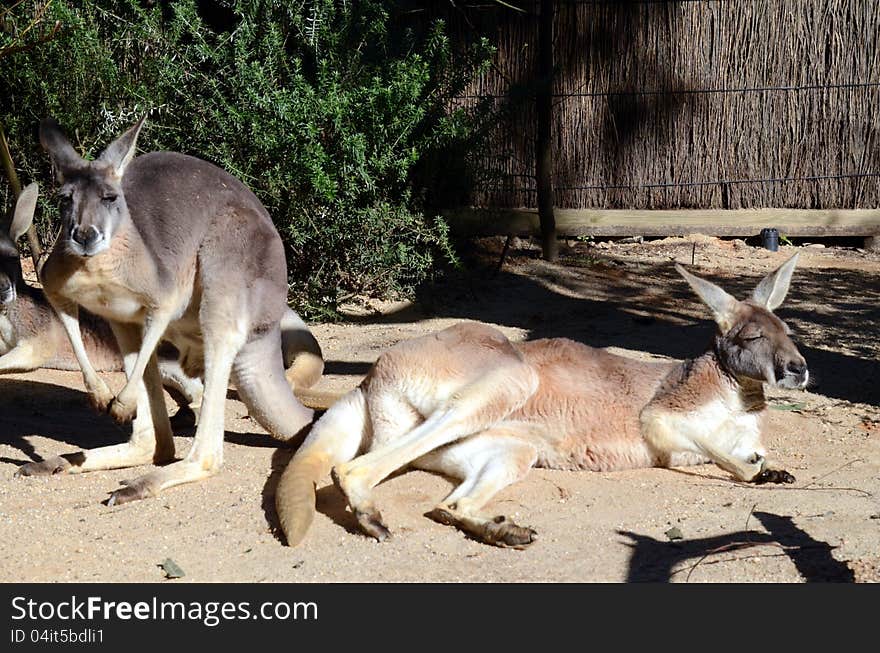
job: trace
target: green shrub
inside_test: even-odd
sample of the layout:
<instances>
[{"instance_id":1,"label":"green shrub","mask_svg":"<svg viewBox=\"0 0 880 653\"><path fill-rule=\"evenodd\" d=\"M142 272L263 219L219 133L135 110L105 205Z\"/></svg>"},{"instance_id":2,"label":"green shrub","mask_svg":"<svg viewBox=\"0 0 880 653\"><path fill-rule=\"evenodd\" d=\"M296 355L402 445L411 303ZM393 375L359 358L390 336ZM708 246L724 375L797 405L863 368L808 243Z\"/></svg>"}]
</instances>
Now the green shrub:
<instances>
[{"instance_id":1,"label":"green shrub","mask_svg":"<svg viewBox=\"0 0 880 653\"><path fill-rule=\"evenodd\" d=\"M454 258L444 223L429 213L427 200L448 167L441 164L479 136L486 109L447 111L448 100L485 67L492 50L483 39L464 52L453 52L443 22L409 22L394 2L317 0L298 3L259 0L148 2L133 0L108 0L81 3L50 0L45 21L60 20L64 27L55 40L0 61L0 84L14 92L0 98L0 111L24 179L47 179L48 165L36 141L36 124L49 112L61 122L83 154L92 155L146 111L151 113L140 147L183 151L213 162L244 180L267 206L287 246L292 298L316 312L334 311L342 298L355 294L391 295L407 291L430 274L437 261Z\"/></svg>"}]
</instances>

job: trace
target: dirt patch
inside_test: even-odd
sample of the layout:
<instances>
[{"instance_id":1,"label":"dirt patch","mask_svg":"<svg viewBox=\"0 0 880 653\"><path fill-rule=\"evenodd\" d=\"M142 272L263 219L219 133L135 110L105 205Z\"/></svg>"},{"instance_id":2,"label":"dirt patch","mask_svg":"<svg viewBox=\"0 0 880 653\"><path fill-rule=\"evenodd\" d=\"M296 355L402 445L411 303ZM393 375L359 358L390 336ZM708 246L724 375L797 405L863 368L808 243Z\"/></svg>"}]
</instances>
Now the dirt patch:
<instances>
[{"instance_id":1,"label":"dirt patch","mask_svg":"<svg viewBox=\"0 0 880 653\"><path fill-rule=\"evenodd\" d=\"M1 377L3 409L0 413L0 581L164 581L161 563L170 557L186 574L175 581L691 581L877 581L880 504L880 351L876 330L880 313L880 255L849 248L804 248L789 298L778 313L793 329L816 382L807 392L773 391L767 446L798 479L792 486L751 486L735 482L716 466L603 473L533 470L525 480L503 491L490 507L538 531L540 540L526 551L493 549L423 517L452 487L451 481L423 472L400 473L378 487L376 499L395 537L381 545L360 535L342 499L327 479L318 492L319 513L304 543L297 550L282 547L276 537L273 495L277 476L293 452L277 446L234 399L228 401L224 470L209 481L171 489L154 499L107 509L100 501L135 469L44 479L13 479L17 466L32 459L125 440L129 431L88 410L79 373L48 371ZM740 297L796 250L786 246L775 254L737 241L691 237L633 244L570 242L558 264L541 261L536 247L519 241L498 270L503 240L486 239L464 269L422 289L416 303L365 303L351 308L347 323L313 325L327 359L327 374L317 389L341 391L355 386L381 351L396 342L468 319L496 325L514 340L562 336L640 356L682 358L701 353L714 327L669 260L684 262ZM191 432L175 437L180 453L191 445ZM682 539L670 540L666 532L678 527ZM121 375L110 375L115 388L121 387Z\"/></svg>"}]
</instances>

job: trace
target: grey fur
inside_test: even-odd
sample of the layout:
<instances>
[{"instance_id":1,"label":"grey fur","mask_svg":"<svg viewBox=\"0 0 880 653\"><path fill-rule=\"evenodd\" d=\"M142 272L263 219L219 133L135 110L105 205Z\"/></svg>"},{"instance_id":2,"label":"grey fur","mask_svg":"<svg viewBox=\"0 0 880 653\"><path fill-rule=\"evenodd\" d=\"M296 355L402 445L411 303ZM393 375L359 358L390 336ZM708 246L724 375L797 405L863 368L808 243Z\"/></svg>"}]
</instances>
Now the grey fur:
<instances>
[{"instance_id":1,"label":"grey fur","mask_svg":"<svg viewBox=\"0 0 880 653\"><path fill-rule=\"evenodd\" d=\"M55 165L61 187L63 225L57 242L42 271L46 294L62 320L82 368L86 387L94 404L122 422L136 416L130 443L121 449L100 448L69 457L62 471L82 471L170 460L174 451L166 414L156 397L155 346L163 338L180 350L184 369L190 376L205 376L205 387L200 420L192 448L186 458L136 479L111 495L110 504L148 497L169 486L203 478L216 472L222 463L223 406L230 375L234 369L239 393L256 419L276 437L289 440L311 422L312 412L299 403L285 379L279 323L288 316L286 264L282 242L265 208L243 183L212 164L180 153L158 152L133 157L143 119L114 142L93 162L78 158L55 122L51 119L41 123L40 136ZM129 381L115 398L95 373L80 345L76 319L80 305L104 318L126 342L120 342ZM312 356L321 351L308 333L304 346Z\"/></svg>"}]
</instances>

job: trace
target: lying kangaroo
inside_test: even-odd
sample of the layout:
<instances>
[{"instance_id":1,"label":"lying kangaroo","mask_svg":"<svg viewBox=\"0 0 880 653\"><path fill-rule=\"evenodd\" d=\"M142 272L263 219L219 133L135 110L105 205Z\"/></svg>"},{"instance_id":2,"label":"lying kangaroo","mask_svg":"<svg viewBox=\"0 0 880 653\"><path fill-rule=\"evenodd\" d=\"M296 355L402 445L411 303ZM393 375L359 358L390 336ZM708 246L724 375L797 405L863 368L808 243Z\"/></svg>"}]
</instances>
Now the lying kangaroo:
<instances>
[{"instance_id":1,"label":"lying kangaroo","mask_svg":"<svg viewBox=\"0 0 880 653\"><path fill-rule=\"evenodd\" d=\"M531 543L537 534L503 517L486 518L478 512L499 490L522 478L533 465L555 469L607 471L656 466L668 467L713 462L741 481L791 483L795 478L768 460L760 436L766 407L763 384L802 389L808 381L807 365L789 336L788 327L771 312L784 300L797 259L796 255L760 282L749 300L738 301L717 286L675 266L712 312L719 329L710 348L701 357L679 363L635 360L560 338L513 344L494 328L469 322L396 345L379 357L362 384L338 401L316 424L280 479L275 500L281 525L291 546L301 542L315 514L315 483L332 469L334 482L342 490L363 531L381 541L390 534L371 498L371 490L388 475L408 465L461 479L461 484L428 516L489 544L521 548Z\"/></svg>"},{"instance_id":2,"label":"lying kangaroo","mask_svg":"<svg viewBox=\"0 0 880 653\"><path fill-rule=\"evenodd\" d=\"M186 375L204 378L203 400L193 445L186 458L145 474L110 494L109 506L151 496L168 487L205 478L217 472L223 461L224 405L230 376L252 416L277 439L290 440L312 421L313 412L297 401L284 372L281 323L287 316L287 275L283 244L264 206L239 180L212 164L180 153L155 152L135 157L136 143L145 118L108 146L95 161L86 161L78 155L53 119L47 119L40 125L40 140L52 159L58 179L62 227L56 243L41 272L44 289L69 338L92 403L121 422L134 418L131 440L125 444L92 449L22 466L21 474L72 473L173 461L174 445L154 350L163 338L177 348ZM79 306L107 320L119 344L128 381L115 398L90 362L78 321ZM312 338L303 324L302 340Z\"/></svg>"}]
</instances>

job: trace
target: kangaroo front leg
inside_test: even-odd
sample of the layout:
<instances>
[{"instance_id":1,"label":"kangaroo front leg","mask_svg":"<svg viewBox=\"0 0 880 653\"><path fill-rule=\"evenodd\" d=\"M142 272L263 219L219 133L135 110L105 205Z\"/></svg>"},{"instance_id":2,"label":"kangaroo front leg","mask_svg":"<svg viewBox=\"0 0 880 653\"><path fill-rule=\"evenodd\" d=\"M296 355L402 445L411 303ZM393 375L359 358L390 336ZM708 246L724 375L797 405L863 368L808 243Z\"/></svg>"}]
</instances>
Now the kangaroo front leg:
<instances>
[{"instance_id":1,"label":"kangaroo front leg","mask_svg":"<svg viewBox=\"0 0 880 653\"><path fill-rule=\"evenodd\" d=\"M794 478L788 473L763 472L777 469L764 458L759 433L739 433L735 424L720 424L710 433L703 432L701 425L694 425L687 419L681 419L661 411L644 410L641 416L643 437L656 454L660 465L669 466L675 454L680 453L696 454L707 458L739 480L747 482L793 482Z\"/></svg>"},{"instance_id":2,"label":"kangaroo front leg","mask_svg":"<svg viewBox=\"0 0 880 653\"><path fill-rule=\"evenodd\" d=\"M144 324L143 333L141 344L136 360L130 373L126 384L116 397L110 403L108 409L111 416L119 423L130 421L135 414L138 389L146 368L170 322L171 313L166 311L158 312L158 311L150 314Z\"/></svg>"},{"instance_id":3,"label":"kangaroo front leg","mask_svg":"<svg viewBox=\"0 0 880 653\"><path fill-rule=\"evenodd\" d=\"M174 458L174 445L165 407L160 376L154 359L147 367L137 398L138 414L132 425L132 435L128 442L53 457L43 461L26 464L17 471L16 476L50 475L132 467L152 463L164 463ZM140 341L139 329L134 326L111 324L123 355L123 362L127 372L135 362Z\"/></svg>"},{"instance_id":4,"label":"kangaroo front leg","mask_svg":"<svg viewBox=\"0 0 880 653\"><path fill-rule=\"evenodd\" d=\"M70 341L72 349L82 371L84 383L91 405L99 412L105 412L113 399L113 394L104 381L100 378L89 360L81 334L79 322L79 311L77 305L72 303L57 303L53 301L52 305L55 310Z\"/></svg>"},{"instance_id":5,"label":"kangaroo front leg","mask_svg":"<svg viewBox=\"0 0 880 653\"><path fill-rule=\"evenodd\" d=\"M408 433L385 445L333 469L333 480L346 496L354 514L364 531L380 540L386 539L389 533L371 499L371 490L387 476L437 448L466 436L483 431L497 423L526 402L537 386L537 376L526 364L497 369L458 391L422 423Z\"/></svg>"},{"instance_id":6,"label":"kangaroo front leg","mask_svg":"<svg viewBox=\"0 0 880 653\"><path fill-rule=\"evenodd\" d=\"M743 480L757 484L772 483L793 483L796 478L775 462L765 457L767 452L761 442L759 431L737 440L728 455L735 460L745 460L748 465L759 465L759 470L749 478L737 477ZM751 468L747 471L752 472Z\"/></svg>"},{"instance_id":7,"label":"kangaroo front leg","mask_svg":"<svg viewBox=\"0 0 880 653\"><path fill-rule=\"evenodd\" d=\"M218 471L223 461L223 443L226 394L233 362L244 341L244 335L225 335L225 339L213 347L206 343L205 354L205 374L204 391L199 419L193 446L184 460L171 464L130 481L124 481L125 487L112 493L109 503L120 504L154 496L164 489L180 484L197 481L209 477Z\"/></svg>"},{"instance_id":8,"label":"kangaroo front leg","mask_svg":"<svg viewBox=\"0 0 880 653\"><path fill-rule=\"evenodd\" d=\"M785 470L780 469L774 464L766 460L762 453L756 451L746 454L736 455L740 452L726 452L710 440L699 440L694 443L704 454L720 467L734 475L739 481L752 482L758 484L769 483L793 483L795 478Z\"/></svg>"}]
</instances>

